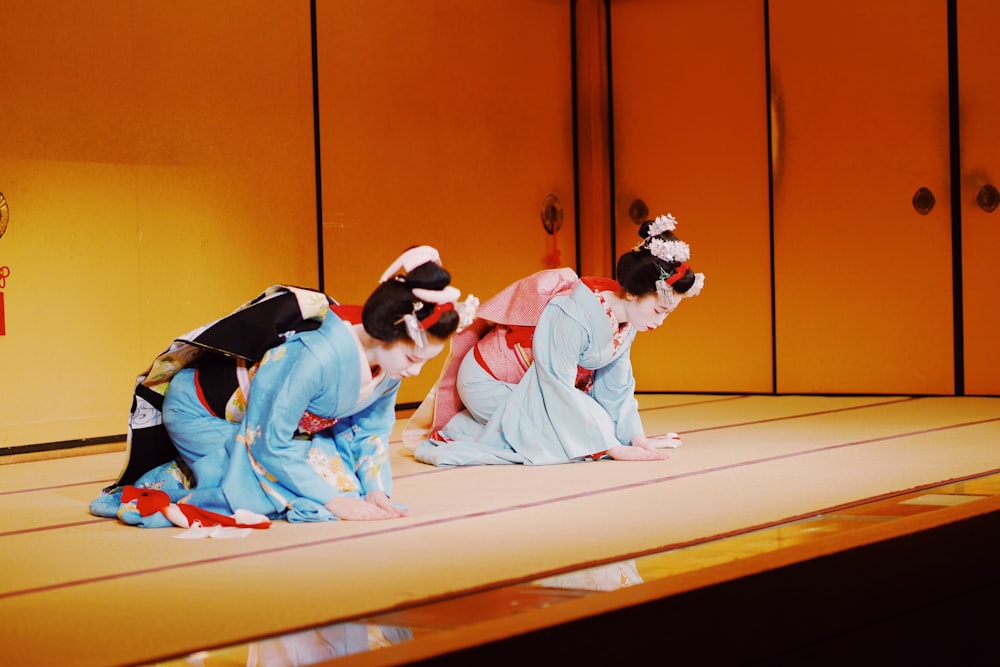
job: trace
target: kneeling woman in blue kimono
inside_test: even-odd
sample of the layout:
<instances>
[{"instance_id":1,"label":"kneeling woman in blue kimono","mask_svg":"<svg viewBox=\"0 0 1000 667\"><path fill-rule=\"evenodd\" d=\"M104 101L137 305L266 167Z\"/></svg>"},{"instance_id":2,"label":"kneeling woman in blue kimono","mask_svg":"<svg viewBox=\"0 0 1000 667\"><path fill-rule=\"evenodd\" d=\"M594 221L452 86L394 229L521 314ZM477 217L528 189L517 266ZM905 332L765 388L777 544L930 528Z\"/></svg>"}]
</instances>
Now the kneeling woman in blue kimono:
<instances>
[{"instance_id":1,"label":"kneeling woman in blue kimono","mask_svg":"<svg viewBox=\"0 0 1000 667\"><path fill-rule=\"evenodd\" d=\"M320 292L285 286L272 287L228 316L176 339L137 382L129 426L129 458L118 480L90 505L92 513L143 526L266 526L271 519L306 521L387 519L404 515L406 510L392 502L388 442L395 420L395 402L401 379L417 375L426 362L440 354L463 318L471 322L474 296L462 303L434 248L423 246L407 250L387 271L363 307L342 306Z\"/></svg>"},{"instance_id":2,"label":"kneeling woman in blue kimono","mask_svg":"<svg viewBox=\"0 0 1000 667\"><path fill-rule=\"evenodd\" d=\"M475 323L452 340L452 355L435 388L410 420L403 437L418 460L436 465L469 465L516 463L537 465L610 458L620 460L659 460L667 457L657 448L679 444L675 437L647 438L640 419L629 352L636 333L655 330L683 299L700 293L705 277L689 268L689 246L672 234L677 221L669 215L645 222L639 231L642 242L619 258L616 281L603 278L579 278L568 268L542 271L518 281L481 305Z\"/></svg>"}]
</instances>

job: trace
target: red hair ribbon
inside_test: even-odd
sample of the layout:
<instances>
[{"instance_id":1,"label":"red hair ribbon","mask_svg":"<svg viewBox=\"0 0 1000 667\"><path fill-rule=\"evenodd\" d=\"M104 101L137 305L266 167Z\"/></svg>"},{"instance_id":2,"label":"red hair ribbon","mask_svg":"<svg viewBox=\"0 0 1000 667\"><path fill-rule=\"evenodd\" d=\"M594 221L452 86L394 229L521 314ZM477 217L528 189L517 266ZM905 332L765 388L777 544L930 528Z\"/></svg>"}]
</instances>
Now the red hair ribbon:
<instances>
[{"instance_id":1,"label":"red hair ribbon","mask_svg":"<svg viewBox=\"0 0 1000 667\"><path fill-rule=\"evenodd\" d=\"M428 317L421 321L421 326L425 331L437 323L443 313L455 310L455 305L451 302L440 304L436 304L432 313Z\"/></svg>"},{"instance_id":2,"label":"red hair ribbon","mask_svg":"<svg viewBox=\"0 0 1000 667\"><path fill-rule=\"evenodd\" d=\"M687 273L690 268L686 262L679 265L672 274L671 276L666 279L666 283L671 286Z\"/></svg>"}]
</instances>

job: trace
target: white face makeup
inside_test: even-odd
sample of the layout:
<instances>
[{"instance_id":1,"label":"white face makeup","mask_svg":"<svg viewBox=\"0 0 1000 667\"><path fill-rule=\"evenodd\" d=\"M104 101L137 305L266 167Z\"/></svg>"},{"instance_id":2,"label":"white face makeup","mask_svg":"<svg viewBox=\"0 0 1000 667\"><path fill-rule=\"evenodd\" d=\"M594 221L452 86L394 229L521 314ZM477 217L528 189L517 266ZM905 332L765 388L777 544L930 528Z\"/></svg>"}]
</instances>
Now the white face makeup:
<instances>
[{"instance_id":1,"label":"white face makeup","mask_svg":"<svg viewBox=\"0 0 1000 667\"><path fill-rule=\"evenodd\" d=\"M426 345L419 348L411 341L403 340L388 344L379 344L374 351L373 360L389 378L397 379L417 376L426 362L438 356L444 349L446 342L431 337Z\"/></svg>"},{"instance_id":2,"label":"white face makeup","mask_svg":"<svg viewBox=\"0 0 1000 667\"><path fill-rule=\"evenodd\" d=\"M680 300L669 305L664 305L655 293L642 297L634 297L626 300L625 305L627 320L638 332L651 331L660 326L668 315L675 310Z\"/></svg>"}]
</instances>

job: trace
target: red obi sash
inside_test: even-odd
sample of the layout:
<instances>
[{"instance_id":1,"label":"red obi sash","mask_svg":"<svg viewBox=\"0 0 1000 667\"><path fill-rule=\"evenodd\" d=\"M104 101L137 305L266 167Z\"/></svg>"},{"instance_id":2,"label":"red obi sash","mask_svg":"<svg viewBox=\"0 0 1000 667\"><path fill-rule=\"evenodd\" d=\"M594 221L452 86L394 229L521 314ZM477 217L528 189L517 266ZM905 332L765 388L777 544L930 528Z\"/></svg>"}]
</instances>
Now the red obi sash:
<instances>
[{"instance_id":1,"label":"red obi sash","mask_svg":"<svg viewBox=\"0 0 1000 667\"><path fill-rule=\"evenodd\" d=\"M332 426L339 420L336 418L325 418L306 411L298 423L298 430L303 433L314 434Z\"/></svg>"}]
</instances>

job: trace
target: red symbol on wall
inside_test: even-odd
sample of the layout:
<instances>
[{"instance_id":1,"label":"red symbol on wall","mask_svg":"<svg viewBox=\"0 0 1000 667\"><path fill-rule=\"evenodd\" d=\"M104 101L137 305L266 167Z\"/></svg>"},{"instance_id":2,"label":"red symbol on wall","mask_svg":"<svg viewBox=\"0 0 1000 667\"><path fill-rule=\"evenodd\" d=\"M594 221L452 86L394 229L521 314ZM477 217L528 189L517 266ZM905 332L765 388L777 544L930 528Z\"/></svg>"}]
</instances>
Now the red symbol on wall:
<instances>
[{"instance_id":1,"label":"red symbol on wall","mask_svg":"<svg viewBox=\"0 0 1000 667\"><path fill-rule=\"evenodd\" d=\"M4 293L0 291L0 336L5 335L5 320L4 297ZM4 288L6 284L6 279L10 274L10 269L6 266L2 266L0 269L0 289Z\"/></svg>"},{"instance_id":2,"label":"red symbol on wall","mask_svg":"<svg viewBox=\"0 0 1000 667\"><path fill-rule=\"evenodd\" d=\"M7 228L9 220L9 208L6 200L2 192L0 192L0 237L2 237ZM0 336L5 335L5 323L4 294L0 291ZM6 279L10 274L10 269L6 266L0 266L0 289L4 288L6 284Z\"/></svg>"}]
</instances>

